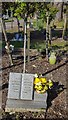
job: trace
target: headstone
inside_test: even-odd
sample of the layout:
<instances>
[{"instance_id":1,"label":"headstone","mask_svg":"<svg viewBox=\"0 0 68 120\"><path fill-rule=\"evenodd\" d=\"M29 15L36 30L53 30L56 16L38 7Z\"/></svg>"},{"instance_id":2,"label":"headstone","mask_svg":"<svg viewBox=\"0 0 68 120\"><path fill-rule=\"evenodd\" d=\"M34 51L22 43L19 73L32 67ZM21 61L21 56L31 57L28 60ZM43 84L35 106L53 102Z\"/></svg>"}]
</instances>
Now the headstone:
<instances>
[{"instance_id":1,"label":"headstone","mask_svg":"<svg viewBox=\"0 0 68 120\"><path fill-rule=\"evenodd\" d=\"M10 73L9 78L9 83L8 94L8 98L15 99L20 99L20 87L22 78L22 74L20 73Z\"/></svg>"},{"instance_id":2,"label":"headstone","mask_svg":"<svg viewBox=\"0 0 68 120\"><path fill-rule=\"evenodd\" d=\"M18 73L10 73L9 80L8 96L8 99L7 99L5 111L8 112L12 111L16 112L14 111L20 111L18 112L25 110L23 109L28 110L32 110L30 111L35 110L39 111L37 110L42 110L43 108L43 110L47 108L47 92L43 94L39 94L35 91L34 90L33 81L34 83L34 74L30 74L24 73L26 74Z\"/></svg>"},{"instance_id":3,"label":"headstone","mask_svg":"<svg viewBox=\"0 0 68 120\"><path fill-rule=\"evenodd\" d=\"M34 75L32 74L28 74L14 73L10 73L9 80L9 87L8 94L8 98L15 99L19 99L28 100L32 100L33 94L33 85Z\"/></svg>"},{"instance_id":4,"label":"headstone","mask_svg":"<svg viewBox=\"0 0 68 120\"><path fill-rule=\"evenodd\" d=\"M33 92L33 87L34 75L32 74L28 74L24 73L26 74L22 74L22 80L21 93L21 99L30 100L32 100Z\"/></svg>"}]
</instances>

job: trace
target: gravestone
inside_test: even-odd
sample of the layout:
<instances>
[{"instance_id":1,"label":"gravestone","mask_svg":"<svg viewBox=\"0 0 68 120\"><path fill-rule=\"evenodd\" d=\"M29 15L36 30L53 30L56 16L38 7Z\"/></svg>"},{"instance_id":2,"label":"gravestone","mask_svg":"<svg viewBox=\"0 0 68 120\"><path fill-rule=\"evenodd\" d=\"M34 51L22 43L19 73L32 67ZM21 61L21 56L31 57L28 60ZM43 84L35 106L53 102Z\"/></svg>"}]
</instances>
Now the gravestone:
<instances>
[{"instance_id":1,"label":"gravestone","mask_svg":"<svg viewBox=\"0 0 68 120\"><path fill-rule=\"evenodd\" d=\"M20 99L20 87L21 83L22 75L21 73L10 73L9 78L9 87L8 94L8 98L15 99Z\"/></svg>"},{"instance_id":2,"label":"gravestone","mask_svg":"<svg viewBox=\"0 0 68 120\"><path fill-rule=\"evenodd\" d=\"M32 74L28 74L14 73L10 73L9 80L9 85L8 98L15 99L19 99L28 100L32 100L33 90L33 85L34 75Z\"/></svg>"},{"instance_id":3,"label":"gravestone","mask_svg":"<svg viewBox=\"0 0 68 120\"><path fill-rule=\"evenodd\" d=\"M43 94L39 94L35 91L34 90L33 81L34 83L34 74L30 74L24 73L26 74L18 73L10 73L9 77L9 81L8 94L6 105L5 111L7 112L14 111L15 111L31 110L32 111L37 110L37 111L42 109L43 107L43 110L47 108L47 92Z\"/></svg>"},{"instance_id":4,"label":"gravestone","mask_svg":"<svg viewBox=\"0 0 68 120\"><path fill-rule=\"evenodd\" d=\"M33 92L33 85L34 75L32 74L22 74L22 79L21 92L21 99L22 99L25 100L23 99L28 100L32 100Z\"/></svg>"}]
</instances>

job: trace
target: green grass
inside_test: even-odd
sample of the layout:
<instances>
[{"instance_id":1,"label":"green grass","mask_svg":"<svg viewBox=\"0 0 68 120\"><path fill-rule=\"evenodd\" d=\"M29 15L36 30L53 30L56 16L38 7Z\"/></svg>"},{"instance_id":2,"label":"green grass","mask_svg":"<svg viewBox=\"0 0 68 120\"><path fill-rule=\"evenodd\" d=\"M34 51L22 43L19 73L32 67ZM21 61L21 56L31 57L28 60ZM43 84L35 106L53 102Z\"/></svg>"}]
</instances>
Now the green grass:
<instances>
[{"instance_id":1,"label":"green grass","mask_svg":"<svg viewBox=\"0 0 68 120\"><path fill-rule=\"evenodd\" d=\"M37 49L38 51L44 49L45 49L46 46L45 41L38 41L34 42L31 42L30 48L33 49ZM68 42L64 41L56 41L55 39L54 43L53 41L51 46L54 48L59 49L63 49L63 47L67 47L66 48L68 47ZM24 44L24 42L22 41L11 41L10 44L14 45L15 48L23 48ZM5 42L3 41L4 42L0 42L0 47L1 49L1 45L3 49L5 46ZM48 44L48 46L49 46L49 45Z\"/></svg>"},{"instance_id":2,"label":"green grass","mask_svg":"<svg viewBox=\"0 0 68 120\"><path fill-rule=\"evenodd\" d=\"M23 42L21 41L10 41L10 44L14 45L15 48L22 48L23 46ZM6 48L5 47L6 44L4 40L2 43L2 48Z\"/></svg>"},{"instance_id":3,"label":"green grass","mask_svg":"<svg viewBox=\"0 0 68 120\"><path fill-rule=\"evenodd\" d=\"M53 44L52 42L52 49L55 50L66 50L67 52L68 48L68 42L64 41L60 41L56 42L56 40Z\"/></svg>"},{"instance_id":4,"label":"green grass","mask_svg":"<svg viewBox=\"0 0 68 120\"><path fill-rule=\"evenodd\" d=\"M55 19L54 26L55 24L57 28L63 28L64 24L64 21L63 20L59 21L56 21Z\"/></svg>"},{"instance_id":5,"label":"green grass","mask_svg":"<svg viewBox=\"0 0 68 120\"><path fill-rule=\"evenodd\" d=\"M45 49L45 41L39 41L37 42L31 43L31 48L33 49L37 49L39 51L43 49Z\"/></svg>"},{"instance_id":6,"label":"green grass","mask_svg":"<svg viewBox=\"0 0 68 120\"><path fill-rule=\"evenodd\" d=\"M56 46L54 45L60 46L64 46L68 43L65 41L58 41L58 43L55 39L55 42L52 42L52 46Z\"/></svg>"},{"instance_id":7,"label":"green grass","mask_svg":"<svg viewBox=\"0 0 68 120\"><path fill-rule=\"evenodd\" d=\"M24 43L23 41L11 41L10 44L14 45L15 48L22 48Z\"/></svg>"},{"instance_id":8,"label":"green grass","mask_svg":"<svg viewBox=\"0 0 68 120\"><path fill-rule=\"evenodd\" d=\"M47 27L46 26L46 22L43 22L42 19L37 19L39 20L33 20L33 27L38 29L43 28ZM58 28L63 28L64 24L64 21L63 20L59 21L55 20L54 25ZM52 25L53 22L51 22L51 26L53 27L53 23Z\"/></svg>"},{"instance_id":9,"label":"green grass","mask_svg":"<svg viewBox=\"0 0 68 120\"><path fill-rule=\"evenodd\" d=\"M65 50L63 49L68 50L68 42L61 40L63 41L58 40L54 40L56 41L53 41L51 46L52 50ZM46 48L46 44L45 41L41 41L39 42L31 43L31 48L33 49L37 49L38 51L42 51ZM49 49L50 47L50 45L48 44Z\"/></svg>"}]
</instances>

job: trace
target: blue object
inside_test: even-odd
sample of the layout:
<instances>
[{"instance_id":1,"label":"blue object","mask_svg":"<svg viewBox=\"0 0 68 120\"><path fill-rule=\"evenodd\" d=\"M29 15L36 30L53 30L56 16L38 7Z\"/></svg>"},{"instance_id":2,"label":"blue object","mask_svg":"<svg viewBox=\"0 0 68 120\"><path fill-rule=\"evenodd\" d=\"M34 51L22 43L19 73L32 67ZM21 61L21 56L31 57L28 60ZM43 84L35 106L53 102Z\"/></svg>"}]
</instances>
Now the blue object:
<instances>
[{"instance_id":1,"label":"blue object","mask_svg":"<svg viewBox=\"0 0 68 120\"><path fill-rule=\"evenodd\" d=\"M19 33L15 34L15 39L19 40L19 34L17 34Z\"/></svg>"},{"instance_id":2,"label":"blue object","mask_svg":"<svg viewBox=\"0 0 68 120\"><path fill-rule=\"evenodd\" d=\"M15 38L17 41L22 40L23 40L23 36L22 33L17 33L16 35L15 33Z\"/></svg>"}]
</instances>

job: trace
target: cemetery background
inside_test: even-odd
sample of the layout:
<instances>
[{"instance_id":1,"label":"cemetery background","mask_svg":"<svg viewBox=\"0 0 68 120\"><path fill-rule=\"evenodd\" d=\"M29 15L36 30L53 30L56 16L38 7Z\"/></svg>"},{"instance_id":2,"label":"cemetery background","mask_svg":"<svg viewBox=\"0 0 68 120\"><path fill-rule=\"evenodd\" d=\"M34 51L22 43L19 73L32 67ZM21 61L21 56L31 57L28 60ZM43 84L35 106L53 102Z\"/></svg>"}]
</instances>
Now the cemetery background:
<instances>
[{"instance_id":1,"label":"cemetery background","mask_svg":"<svg viewBox=\"0 0 68 120\"><path fill-rule=\"evenodd\" d=\"M52 79L55 83L55 87L53 91L49 92L48 107L46 115L46 119L60 119L58 118L66 119L68 115L67 114L67 81L66 83L67 74L66 69L67 71L67 44L64 40L59 37L56 39L52 41L53 49L58 51L60 57L59 62L58 62L54 65L50 65L46 58L45 59L45 55L39 55L38 51L36 50L39 50L38 45L39 41L42 41L38 39L41 37L39 36L41 35L36 32L38 31L35 31L34 34L33 33L34 43L36 39L36 45L34 47L38 49L33 50L32 49L30 53L31 55L31 59L30 63L26 63L26 72L29 73L34 73L46 75L48 79L49 78ZM8 87L9 75L10 72L19 72L19 73L23 72L23 57L18 57L17 59L13 60L14 64L14 66L9 66L9 61L8 56L5 51L3 51L2 56L2 74L2 90L1 88L2 94L2 108L5 109L6 102L7 98ZM17 113L10 115L6 113L3 112L3 119L14 119L15 116L19 115L20 118L18 119L27 118L39 118L43 119L45 117L45 113L39 114L41 113L34 113L32 115L30 111L26 113L24 112L21 114ZM13 28L12 30L13 32L11 33L10 31L8 37L10 39L11 36L9 36L10 35L14 33ZM17 53L21 55L21 52ZM37 37L38 38L34 38L36 35ZM44 39L43 37L43 41L45 41ZM43 44L41 47L43 48ZM41 38L42 40L42 35ZM19 45L19 42L18 43ZM44 45L44 42L43 43Z\"/></svg>"}]
</instances>

